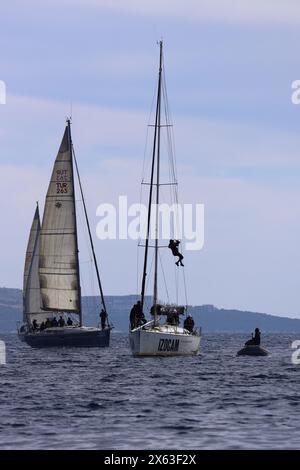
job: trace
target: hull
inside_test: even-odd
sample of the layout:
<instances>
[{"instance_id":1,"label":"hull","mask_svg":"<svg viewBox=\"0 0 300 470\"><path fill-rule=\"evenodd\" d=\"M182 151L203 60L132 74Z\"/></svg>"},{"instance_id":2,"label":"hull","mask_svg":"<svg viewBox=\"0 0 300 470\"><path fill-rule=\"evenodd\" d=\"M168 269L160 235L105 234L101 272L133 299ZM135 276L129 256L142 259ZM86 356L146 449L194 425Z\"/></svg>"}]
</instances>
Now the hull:
<instances>
[{"instance_id":1,"label":"hull","mask_svg":"<svg viewBox=\"0 0 300 470\"><path fill-rule=\"evenodd\" d=\"M19 333L20 340L25 342L30 346L34 348L63 347L109 347L110 333L111 328L106 328L103 330L97 328L81 327L67 327L65 328L50 328L41 332L31 333L26 332L24 333Z\"/></svg>"},{"instance_id":2,"label":"hull","mask_svg":"<svg viewBox=\"0 0 300 470\"><path fill-rule=\"evenodd\" d=\"M240 356L245 356L243 355L252 356L266 356L270 353L267 350L257 345L247 345L239 351L238 351L237 355Z\"/></svg>"},{"instance_id":3,"label":"hull","mask_svg":"<svg viewBox=\"0 0 300 470\"><path fill-rule=\"evenodd\" d=\"M191 356L199 354L200 344L200 340L201 338L199 334L190 334L181 328L168 328L160 327L162 328L141 329L137 329L130 332L129 335L130 346L134 356Z\"/></svg>"}]
</instances>

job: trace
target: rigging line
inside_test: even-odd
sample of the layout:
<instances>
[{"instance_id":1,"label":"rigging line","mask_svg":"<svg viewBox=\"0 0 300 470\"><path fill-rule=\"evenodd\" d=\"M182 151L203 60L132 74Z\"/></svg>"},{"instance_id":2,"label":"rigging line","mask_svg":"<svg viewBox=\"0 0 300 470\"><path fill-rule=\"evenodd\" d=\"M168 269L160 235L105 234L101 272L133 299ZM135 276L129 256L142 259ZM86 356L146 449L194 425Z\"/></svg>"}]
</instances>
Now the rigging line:
<instances>
[{"instance_id":1,"label":"rigging line","mask_svg":"<svg viewBox=\"0 0 300 470\"><path fill-rule=\"evenodd\" d=\"M71 143L72 147L71 149L73 153L76 170L79 185L82 198L84 211L86 219L87 226L90 239L91 247L93 255L94 263L98 282L98 286L100 291L101 299L104 311L107 313L105 301L101 282L100 277L97 261L94 249L94 246L92 238L90 226L85 203L81 181L76 157L73 144ZM110 326L108 321L107 319L108 326Z\"/></svg>"},{"instance_id":2,"label":"rigging line","mask_svg":"<svg viewBox=\"0 0 300 470\"><path fill-rule=\"evenodd\" d=\"M186 280L184 266L183 268L183 273L184 285L185 295L186 309L188 306L188 300L187 289Z\"/></svg>"},{"instance_id":3,"label":"rigging line","mask_svg":"<svg viewBox=\"0 0 300 470\"><path fill-rule=\"evenodd\" d=\"M77 204L77 211L78 219L79 223L82 228L81 233L82 237L84 240L85 245L89 259L86 261L80 260L80 266L86 265L85 272L88 277L89 281L88 283L85 283L85 276L81 276L81 284L83 285L85 293L88 297L87 305L90 310L96 310L95 300L89 298L89 291L93 297L96 295L94 280L93 271L93 258L88 236L84 222L83 218L84 218L83 210L81 205ZM79 200L82 202L82 199Z\"/></svg>"},{"instance_id":4,"label":"rigging line","mask_svg":"<svg viewBox=\"0 0 300 470\"><path fill-rule=\"evenodd\" d=\"M146 282L146 286L145 291L146 291L149 285L151 275L153 266L154 258L154 253L153 251L151 262L149 271L149 275Z\"/></svg>"},{"instance_id":5,"label":"rigging line","mask_svg":"<svg viewBox=\"0 0 300 470\"><path fill-rule=\"evenodd\" d=\"M136 248L137 252L136 259L137 260L136 271L137 275L136 276L136 293L138 296L139 288L139 246L138 244Z\"/></svg>"},{"instance_id":6,"label":"rigging line","mask_svg":"<svg viewBox=\"0 0 300 470\"><path fill-rule=\"evenodd\" d=\"M167 130L167 137L168 145L167 143L169 162L169 168L170 180L177 183L176 164L175 150L174 141L174 131L168 127ZM164 106L164 110L167 124L172 122L167 92L165 74L165 69L163 72L163 84ZM172 204L175 203L178 207L178 188L177 186L174 188L170 188L170 197ZM176 217L175 221L176 231L178 233L180 228L179 217L179 211L176 211Z\"/></svg>"},{"instance_id":7,"label":"rigging line","mask_svg":"<svg viewBox=\"0 0 300 470\"><path fill-rule=\"evenodd\" d=\"M166 291L168 303L170 303L170 299L169 295L168 288L166 280L165 273L163 268L162 257L162 256L159 252L159 257L162 273Z\"/></svg>"},{"instance_id":8,"label":"rigging line","mask_svg":"<svg viewBox=\"0 0 300 470\"><path fill-rule=\"evenodd\" d=\"M86 233L85 226L80 208L82 206L78 206L77 204L77 212L80 225L82 228L83 238L86 245L86 248L89 255L91 257L92 254L89 242L88 234Z\"/></svg>"},{"instance_id":9,"label":"rigging line","mask_svg":"<svg viewBox=\"0 0 300 470\"><path fill-rule=\"evenodd\" d=\"M147 153L149 137L149 128L152 117L153 110L154 106L154 102L156 93L156 90L154 89L152 98L151 103L150 111L148 117L146 129L146 137L145 142L143 156L142 175L142 181L143 181L147 170L146 167L150 163L146 164Z\"/></svg>"},{"instance_id":10,"label":"rigging line","mask_svg":"<svg viewBox=\"0 0 300 470\"><path fill-rule=\"evenodd\" d=\"M170 163L172 175L174 181L177 181L176 167L175 146L174 131L169 129L168 130L167 135L169 147L169 153ZM166 118L170 123L171 119L169 109L167 94L166 85L164 89L165 97L165 108Z\"/></svg>"},{"instance_id":11,"label":"rigging line","mask_svg":"<svg viewBox=\"0 0 300 470\"><path fill-rule=\"evenodd\" d=\"M152 271L154 262L154 253L153 251L150 267L149 272L149 276L146 281L145 292L147 291L150 281ZM149 311L149 306L146 300L146 306L148 309Z\"/></svg>"},{"instance_id":12,"label":"rigging line","mask_svg":"<svg viewBox=\"0 0 300 470\"><path fill-rule=\"evenodd\" d=\"M175 288L176 300L176 304L178 304L178 296L179 298L178 294L179 288L178 270L176 266L174 266L175 272Z\"/></svg>"},{"instance_id":13,"label":"rigging line","mask_svg":"<svg viewBox=\"0 0 300 470\"><path fill-rule=\"evenodd\" d=\"M158 141L158 152L159 150L159 142L160 128L156 128L159 124L160 106L161 82L161 77L162 55L162 43L160 43L160 62L158 78L156 108L155 125L152 154L151 173L151 182L149 194L148 208L147 227L147 234L145 244L146 244L144 256L143 273L141 295L141 309L143 310L145 287L147 272L148 249L149 237L150 233L151 213L151 206L153 193L154 171L155 166L156 146ZM155 288L155 281L154 283L154 290ZM156 277L156 273L154 276ZM154 301L155 304L155 298Z\"/></svg>"}]
</instances>

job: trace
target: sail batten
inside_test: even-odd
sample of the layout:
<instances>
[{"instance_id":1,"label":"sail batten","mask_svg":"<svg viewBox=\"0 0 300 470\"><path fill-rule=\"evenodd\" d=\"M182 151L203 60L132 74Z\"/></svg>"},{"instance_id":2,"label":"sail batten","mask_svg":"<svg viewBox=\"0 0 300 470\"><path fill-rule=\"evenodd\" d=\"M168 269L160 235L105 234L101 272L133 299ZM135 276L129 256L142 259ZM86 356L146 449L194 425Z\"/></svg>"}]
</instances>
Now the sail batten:
<instances>
[{"instance_id":1,"label":"sail batten","mask_svg":"<svg viewBox=\"0 0 300 470\"><path fill-rule=\"evenodd\" d=\"M46 197L41 233L41 240L39 260L39 273L41 293L41 306L43 310L74 312L80 314L80 301L79 268L78 257L74 183L72 162L71 143L69 126L66 126L64 134L54 165Z\"/></svg>"}]
</instances>

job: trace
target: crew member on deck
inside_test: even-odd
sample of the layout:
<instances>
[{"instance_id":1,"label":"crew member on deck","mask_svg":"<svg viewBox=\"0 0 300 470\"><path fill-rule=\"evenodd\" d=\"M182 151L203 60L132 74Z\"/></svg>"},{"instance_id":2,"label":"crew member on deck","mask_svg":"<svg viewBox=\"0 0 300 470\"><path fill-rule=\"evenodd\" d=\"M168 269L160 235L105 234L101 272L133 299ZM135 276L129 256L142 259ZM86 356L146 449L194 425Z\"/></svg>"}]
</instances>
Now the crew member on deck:
<instances>
[{"instance_id":1,"label":"crew member on deck","mask_svg":"<svg viewBox=\"0 0 300 470\"><path fill-rule=\"evenodd\" d=\"M99 315L100 317L101 322L101 326L102 330L105 329L107 319L107 315L106 311L102 308L102 309Z\"/></svg>"},{"instance_id":2,"label":"crew member on deck","mask_svg":"<svg viewBox=\"0 0 300 470\"><path fill-rule=\"evenodd\" d=\"M178 326L180 322L179 318L179 314L176 310L172 311L172 310L167 313L167 323L171 325Z\"/></svg>"},{"instance_id":3,"label":"crew member on deck","mask_svg":"<svg viewBox=\"0 0 300 470\"><path fill-rule=\"evenodd\" d=\"M52 326L51 323L50 319L48 318L47 317L45 324L45 329L48 328L50 328Z\"/></svg>"},{"instance_id":4,"label":"crew member on deck","mask_svg":"<svg viewBox=\"0 0 300 470\"><path fill-rule=\"evenodd\" d=\"M143 314L140 301L136 301L138 302L132 307L130 314L130 325L131 329L133 329L141 325L147 322L146 321L144 314Z\"/></svg>"},{"instance_id":5,"label":"crew member on deck","mask_svg":"<svg viewBox=\"0 0 300 470\"><path fill-rule=\"evenodd\" d=\"M58 322L58 326L60 327L64 327L65 325L65 321L63 317L61 316L60 315Z\"/></svg>"},{"instance_id":6,"label":"crew member on deck","mask_svg":"<svg viewBox=\"0 0 300 470\"><path fill-rule=\"evenodd\" d=\"M194 328L194 322L193 317L189 314L186 318L184 322L184 328L190 332L192 332Z\"/></svg>"},{"instance_id":7,"label":"crew member on deck","mask_svg":"<svg viewBox=\"0 0 300 470\"><path fill-rule=\"evenodd\" d=\"M140 301L137 301L136 307L137 305L136 314L136 322L137 326L142 326L145 322L146 324L146 319L142 310L141 303Z\"/></svg>"},{"instance_id":8,"label":"crew member on deck","mask_svg":"<svg viewBox=\"0 0 300 470\"><path fill-rule=\"evenodd\" d=\"M255 328L255 333L253 338L253 334L252 333L252 338L245 343L246 346L251 345L260 345L261 336L261 332L260 332L259 328Z\"/></svg>"},{"instance_id":9,"label":"crew member on deck","mask_svg":"<svg viewBox=\"0 0 300 470\"><path fill-rule=\"evenodd\" d=\"M57 317L53 317L51 324L52 327L58 327L58 322L56 318Z\"/></svg>"},{"instance_id":10,"label":"crew member on deck","mask_svg":"<svg viewBox=\"0 0 300 470\"><path fill-rule=\"evenodd\" d=\"M38 329L38 324L36 319L34 319L32 323L32 327L33 331L37 331Z\"/></svg>"},{"instance_id":11,"label":"crew member on deck","mask_svg":"<svg viewBox=\"0 0 300 470\"><path fill-rule=\"evenodd\" d=\"M70 326L74 325L73 324L73 322L71 318L69 316L67 320L67 325Z\"/></svg>"},{"instance_id":12,"label":"crew member on deck","mask_svg":"<svg viewBox=\"0 0 300 470\"><path fill-rule=\"evenodd\" d=\"M173 240L171 239L168 246L171 250L173 255L176 256L178 256L178 259L176 263L174 263L178 266L184 266L182 262L183 256L179 251L178 249L180 242L179 240Z\"/></svg>"}]
</instances>

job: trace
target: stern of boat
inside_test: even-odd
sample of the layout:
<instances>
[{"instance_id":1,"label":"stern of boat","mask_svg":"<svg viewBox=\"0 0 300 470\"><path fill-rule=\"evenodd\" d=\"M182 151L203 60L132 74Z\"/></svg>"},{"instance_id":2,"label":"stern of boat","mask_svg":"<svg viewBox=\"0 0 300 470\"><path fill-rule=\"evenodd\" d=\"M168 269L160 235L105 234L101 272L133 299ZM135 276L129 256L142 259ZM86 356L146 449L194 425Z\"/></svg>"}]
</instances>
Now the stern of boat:
<instances>
[{"instance_id":1,"label":"stern of boat","mask_svg":"<svg viewBox=\"0 0 300 470\"><path fill-rule=\"evenodd\" d=\"M201 337L199 333L189 334L183 329L172 330L172 328L167 329L154 327L149 329L138 328L129 332L129 340L132 353L135 356L189 356L198 355L200 351L200 343Z\"/></svg>"}]
</instances>

